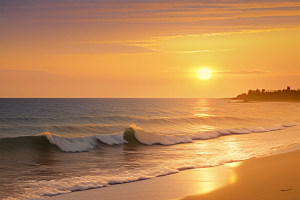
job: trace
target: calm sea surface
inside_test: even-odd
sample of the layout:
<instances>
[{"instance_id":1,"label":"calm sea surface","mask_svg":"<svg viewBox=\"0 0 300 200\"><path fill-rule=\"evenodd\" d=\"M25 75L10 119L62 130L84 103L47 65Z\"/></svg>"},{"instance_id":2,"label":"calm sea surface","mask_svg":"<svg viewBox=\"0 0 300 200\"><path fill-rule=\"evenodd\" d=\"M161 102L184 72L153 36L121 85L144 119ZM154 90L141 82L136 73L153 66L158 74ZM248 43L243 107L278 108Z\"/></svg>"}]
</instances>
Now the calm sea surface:
<instances>
[{"instance_id":1,"label":"calm sea surface","mask_svg":"<svg viewBox=\"0 0 300 200\"><path fill-rule=\"evenodd\" d=\"M243 103L226 99L0 99L0 199L28 199L32 198L45 199L51 196L82 190L147 179L179 172L188 169L220 165L228 162L247 159L266 155L276 150L300 143L300 103L263 102Z\"/></svg>"}]
</instances>

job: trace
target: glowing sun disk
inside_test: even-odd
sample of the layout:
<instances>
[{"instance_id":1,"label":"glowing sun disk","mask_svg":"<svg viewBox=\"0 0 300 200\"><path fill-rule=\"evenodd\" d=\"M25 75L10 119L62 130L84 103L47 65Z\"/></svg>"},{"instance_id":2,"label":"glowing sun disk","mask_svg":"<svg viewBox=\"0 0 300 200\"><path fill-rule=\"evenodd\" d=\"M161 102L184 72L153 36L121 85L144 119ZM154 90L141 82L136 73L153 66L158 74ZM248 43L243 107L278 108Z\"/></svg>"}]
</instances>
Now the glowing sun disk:
<instances>
[{"instance_id":1,"label":"glowing sun disk","mask_svg":"<svg viewBox=\"0 0 300 200\"><path fill-rule=\"evenodd\" d=\"M211 78L212 75L210 70L206 68L202 68L198 70L197 73L197 77L202 80L206 80L210 78Z\"/></svg>"}]
</instances>

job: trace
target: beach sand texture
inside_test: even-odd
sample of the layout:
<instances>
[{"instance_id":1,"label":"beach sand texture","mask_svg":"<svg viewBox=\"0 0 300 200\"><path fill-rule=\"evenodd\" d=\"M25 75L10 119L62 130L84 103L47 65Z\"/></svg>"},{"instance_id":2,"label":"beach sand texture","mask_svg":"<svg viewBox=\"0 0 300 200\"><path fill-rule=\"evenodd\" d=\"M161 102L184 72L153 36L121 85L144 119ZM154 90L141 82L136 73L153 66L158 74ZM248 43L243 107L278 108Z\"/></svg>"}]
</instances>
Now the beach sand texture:
<instances>
[{"instance_id":1,"label":"beach sand texture","mask_svg":"<svg viewBox=\"0 0 300 200\"><path fill-rule=\"evenodd\" d=\"M81 191L63 195L52 197L51 200L86 199L127 200L131 199L156 200L176 199L189 200L201 200L205 199L224 200L228 199L235 200L277 200L275 199L293 200L300 199L300 150L292 152L233 163L229 163L221 166L183 171L177 174L157 178L149 180L141 181L125 184L116 185L109 187L85 191Z\"/></svg>"},{"instance_id":2,"label":"beach sand texture","mask_svg":"<svg viewBox=\"0 0 300 200\"><path fill-rule=\"evenodd\" d=\"M237 181L233 184L231 184L207 194L190 196L182 199L183 200L205 200L220 199L227 200L225 199L238 200L278 200L287 200L300 199L300 151L296 151L287 153L261 158L243 161L241 165L234 170L237 176Z\"/></svg>"}]
</instances>

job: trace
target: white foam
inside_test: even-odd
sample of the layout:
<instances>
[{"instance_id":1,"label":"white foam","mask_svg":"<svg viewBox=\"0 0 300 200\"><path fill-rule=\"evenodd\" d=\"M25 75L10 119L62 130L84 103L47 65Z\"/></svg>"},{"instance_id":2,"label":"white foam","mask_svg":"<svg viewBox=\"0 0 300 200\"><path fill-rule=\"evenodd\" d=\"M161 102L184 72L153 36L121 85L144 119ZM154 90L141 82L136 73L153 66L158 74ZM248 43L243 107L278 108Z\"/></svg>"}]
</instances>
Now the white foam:
<instances>
[{"instance_id":1,"label":"white foam","mask_svg":"<svg viewBox=\"0 0 300 200\"><path fill-rule=\"evenodd\" d=\"M104 143L111 145L117 144L121 144L126 143L126 142L123 137L123 133L121 131L120 133L111 135L95 135L94 137Z\"/></svg>"},{"instance_id":2,"label":"white foam","mask_svg":"<svg viewBox=\"0 0 300 200\"><path fill-rule=\"evenodd\" d=\"M216 130L220 135L230 135L231 133L225 129L220 129Z\"/></svg>"},{"instance_id":3,"label":"white foam","mask_svg":"<svg viewBox=\"0 0 300 200\"><path fill-rule=\"evenodd\" d=\"M66 138L55 135L48 132L44 132L46 133L42 133L42 135L45 135L50 142L50 143L55 145L61 150L67 152L78 152L89 151L95 148L97 141L92 137L84 137L70 138Z\"/></svg>"},{"instance_id":4,"label":"white foam","mask_svg":"<svg viewBox=\"0 0 300 200\"><path fill-rule=\"evenodd\" d=\"M204 140L218 137L221 135L216 131L202 131L204 132L199 132L192 134L191 135L191 139L196 140Z\"/></svg>"},{"instance_id":5,"label":"white foam","mask_svg":"<svg viewBox=\"0 0 300 200\"><path fill-rule=\"evenodd\" d=\"M144 144L150 145L155 144L171 145L181 143L188 143L194 141L187 135L181 134L169 135L161 134L148 131L138 127L133 124L130 126L134 131L134 133L137 140Z\"/></svg>"},{"instance_id":6,"label":"white foam","mask_svg":"<svg viewBox=\"0 0 300 200\"><path fill-rule=\"evenodd\" d=\"M266 127L264 128L270 131L272 131L281 130L285 128L280 124L274 124L274 125Z\"/></svg>"},{"instance_id":7,"label":"white foam","mask_svg":"<svg viewBox=\"0 0 300 200\"><path fill-rule=\"evenodd\" d=\"M251 133L251 131L244 129L235 128L231 129L226 129L227 131L233 134L246 134Z\"/></svg>"},{"instance_id":8,"label":"white foam","mask_svg":"<svg viewBox=\"0 0 300 200\"><path fill-rule=\"evenodd\" d=\"M282 148L274 151L269 155L274 155L286 153L300 150L300 144L298 143L297 143L293 145L288 147L289 148Z\"/></svg>"},{"instance_id":9,"label":"white foam","mask_svg":"<svg viewBox=\"0 0 300 200\"><path fill-rule=\"evenodd\" d=\"M171 135L155 133L150 131L145 130L133 124L129 126L133 129L135 136L137 140L144 144L151 145L155 144L170 145L181 143L190 143L194 140L205 140L214 138L218 137L222 135L239 134L243 134L256 133L266 132L284 129L284 127L296 126L299 124L295 122L287 122L283 124L277 124L267 127L253 127L255 126L249 127L240 128L224 129L220 129L213 131L200 131L195 133L181 134L177 134Z\"/></svg>"},{"instance_id":10,"label":"white foam","mask_svg":"<svg viewBox=\"0 0 300 200\"><path fill-rule=\"evenodd\" d=\"M195 133L181 134L164 134L156 133L149 131L143 129L133 124L129 127L133 129L136 139L140 142L147 145L159 144L166 145L172 145L180 143L190 143L194 140L203 140L210 139L218 137L222 135L239 134L244 134L266 132L280 130L288 127L300 125L295 122L286 122L282 124L276 124L271 126L265 127L248 127L240 128L224 129L220 129L213 131L200 131ZM40 134L46 136L50 143L55 145L61 150L67 152L76 152L91 151L97 146L98 140L106 144L111 145L122 144L127 142L124 138L124 133L120 132L116 134L106 135L98 135L82 137L72 138L67 138L46 132Z\"/></svg>"},{"instance_id":11,"label":"white foam","mask_svg":"<svg viewBox=\"0 0 300 200\"><path fill-rule=\"evenodd\" d=\"M266 132L270 131L262 127L245 127L247 128L242 128L248 131L257 133L262 132Z\"/></svg>"},{"instance_id":12,"label":"white foam","mask_svg":"<svg viewBox=\"0 0 300 200\"><path fill-rule=\"evenodd\" d=\"M122 144L126 142L123 138L123 133L114 134L110 135L98 135L82 137L71 138L67 138L52 134L48 132L46 132L39 134L46 136L50 143L55 145L61 150L67 152L80 152L89 151L93 150L96 146L97 144L97 140L101 140L100 141L109 145L120 144Z\"/></svg>"},{"instance_id":13,"label":"white foam","mask_svg":"<svg viewBox=\"0 0 300 200\"><path fill-rule=\"evenodd\" d=\"M266 127L264 128L270 131L282 130L283 129L287 127L298 126L299 124L299 123L292 121L288 122L285 122L281 124L275 124L271 126Z\"/></svg>"},{"instance_id":14,"label":"white foam","mask_svg":"<svg viewBox=\"0 0 300 200\"><path fill-rule=\"evenodd\" d=\"M43 199L43 197L47 197L68 193L75 191L79 191L110 186L110 185L126 183L131 182L153 178L157 177L172 174L180 172L176 169L164 168L160 168L158 169L153 169L139 173L134 173L123 175L115 176L87 176L66 178L59 180L54 180L48 181L44 180L38 181L32 181L27 183L28 188L25 195L30 199L36 198Z\"/></svg>"},{"instance_id":15,"label":"white foam","mask_svg":"<svg viewBox=\"0 0 300 200\"><path fill-rule=\"evenodd\" d=\"M288 127L297 126L300 124L296 122L286 122L282 124L284 127Z\"/></svg>"}]
</instances>

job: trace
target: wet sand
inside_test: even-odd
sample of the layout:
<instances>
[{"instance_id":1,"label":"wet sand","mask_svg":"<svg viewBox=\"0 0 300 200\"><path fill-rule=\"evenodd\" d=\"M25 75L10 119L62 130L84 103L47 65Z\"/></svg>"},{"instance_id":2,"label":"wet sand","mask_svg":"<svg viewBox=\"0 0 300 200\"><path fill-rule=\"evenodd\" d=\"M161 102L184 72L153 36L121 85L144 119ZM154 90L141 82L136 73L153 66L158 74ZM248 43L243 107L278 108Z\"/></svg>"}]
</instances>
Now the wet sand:
<instances>
[{"instance_id":1,"label":"wet sand","mask_svg":"<svg viewBox=\"0 0 300 200\"><path fill-rule=\"evenodd\" d=\"M241 165L235 169L235 171L237 178L236 182L216 190L210 193L185 197L181 200L216 200L220 199L225 200L255 200L287 200L300 199L300 151L295 151L293 152L287 153L261 158L248 160L241 162Z\"/></svg>"},{"instance_id":2,"label":"wet sand","mask_svg":"<svg viewBox=\"0 0 300 200\"><path fill-rule=\"evenodd\" d=\"M134 182L125 184L115 185L109 187L69 193L69 194L60 195L50 198L52 200L100 199L111 200L136 200L140 199L147 200L162 200L175 199L194 200L211 199L234 200L261 199L268 200L285 199L287 200L300 199L300 150L292 152L286 153L260 158L252 159L244 161L226 164L221 166L188 170L175 174L142 181Z\"/></svg>"}]
</instances>

